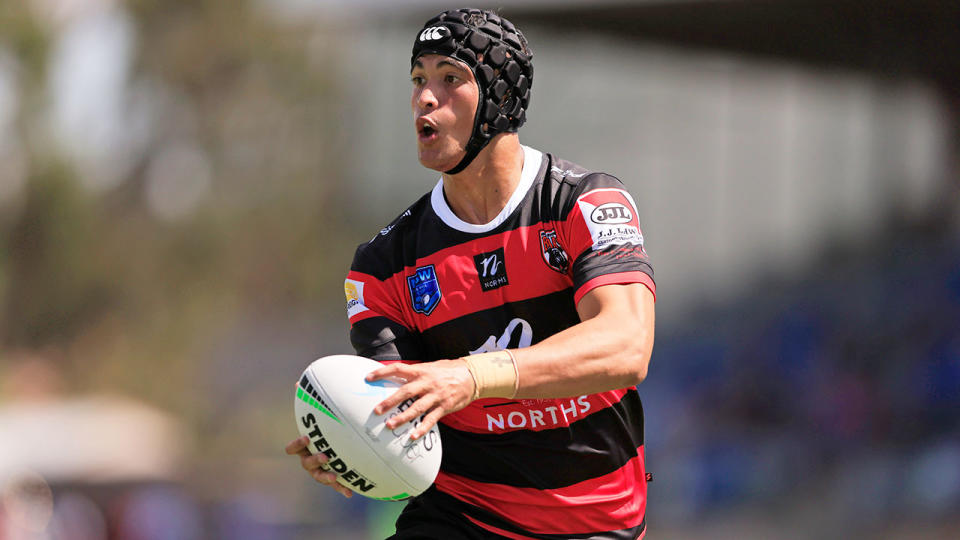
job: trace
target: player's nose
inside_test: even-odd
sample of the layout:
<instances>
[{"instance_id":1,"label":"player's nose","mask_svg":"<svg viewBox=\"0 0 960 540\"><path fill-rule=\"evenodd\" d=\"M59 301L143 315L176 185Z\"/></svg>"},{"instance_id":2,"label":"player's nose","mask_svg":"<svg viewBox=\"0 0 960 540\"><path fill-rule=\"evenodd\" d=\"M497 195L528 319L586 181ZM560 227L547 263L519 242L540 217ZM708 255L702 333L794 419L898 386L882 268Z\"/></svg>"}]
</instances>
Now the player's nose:
<instances>
[{"instance_id":1,"label":"player's nose","mask_svg":"<svg viewBox=\"0 0 960 540\"><path fill-rule=\"evenodd\" d=\"M417 96L416 103L418 107L423 110L436 108L439 102L437 94L429 85L425 85L420 91Z\"/></svg>"}]
</instances>

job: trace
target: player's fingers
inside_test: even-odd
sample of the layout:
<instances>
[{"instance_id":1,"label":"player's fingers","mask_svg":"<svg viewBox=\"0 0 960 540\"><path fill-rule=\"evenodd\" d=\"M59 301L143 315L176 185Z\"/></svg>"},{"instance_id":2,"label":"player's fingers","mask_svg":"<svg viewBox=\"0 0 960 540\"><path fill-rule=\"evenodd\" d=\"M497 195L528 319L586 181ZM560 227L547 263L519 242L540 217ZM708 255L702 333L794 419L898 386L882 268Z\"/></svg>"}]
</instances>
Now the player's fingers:
<instances>
[{"instance_id":1,"label":"player's fingers","mask_svg":"<svg viewBox=\"0 0 960 540\"><path fill-rule=\"evenodd\" d=\"M332 487L339 493L345 497L349 498L353 496L353 491L343 486L338 483L334 483Z\"/></svg>"},{"instance_id":2,"label":"player's fingers","mask_svg":"<svg viewBox=\"0 0 960 540\"><path fill-rule=\"evenodd\" d=\"M400 376L406 371L407 365L400 362L396 362L377 369L366 375L365 379L370 382L390 377Z\"/></svg>"},{"instance_id":3,"label":"player's fingers","mask_svg":"<svg viewBox=\"0 0 960 540\"><path fill-rule=\"evenodd\" d=\"M309 437L303 436L295 439L288 443L285 448L285 452L290 455L294 455L299 454L306 451L307 446L309 443Z\"/></svg>"},{"instance_id":4,"label":"player's fingers","mask_svg":"<svg viewBox=\"0 0 960 540\"><path fill-rule=\"evenodd\" d=\"M375 414L380 415L391 409L398 404L409 398L411 394L408 390L404 390L402 386L401 388L376 405L373 411Z\"/></svg>"},{"instance_id":5,"label":"player's fingers","mask_svg":"<svg viewBox=\"0 0 960 540\"><path fill-rule=\"evenodd\" d=\"M425 393L411 405L402 412L388 419L386 423L387 428L394 429L402 425L415 419L431 410L437 403L437 399L432 393Z\"/></svg>"},{"instance_id":6,"label":"player's fingers","mask_svg":"<svg viewBox=\"0 0 960 540\"><path fill-rule=\"evenodd\" d=\"M310 471L310 475L318 482L332 487L336 485L336 481L337 477L335 473L326 471L319 469L315 469Z\"/></svg>"},{"instance_id":7,"label":"player's fingers","mask_svg":"<svg viewBox=\"0 0 960 540\"><path fill-rule=\"evenodd\" d=\"M440 419L444 416L445 412L441 407L435 407L426 415L423 418L413 431L410 438L414 440L418 439L428 433L431 428L435 426Z\"/></svg>"},{"instance_id":8,"label":"player's fingers","mask_svg":"<svg viewBox=\"0 0 960 540\"><path fill-rule=\"evenodd\" d=\"M317 454L301 458L301 464L304 469L310 471L322 468L330 459L324 454Z\"/></svg>"},{"instance_id":9,"label":"player's fingers","mask_svg":"<svg viewBox=\"0 0 960 540\"><path fill-rule=\"evenodd\" d=\"M399 388L384 400L375 406L374 413L378 415L382 414L408 399L424 394L424 384L415 381L415 382L405 384Z\"/></svg>"},{"instance_id":10,"label":"player's fingers","mask_svg":"<svg viewBox=\"0 0 960 540\"><path fill-rule=\"evenodd\" d=\"M318 470L314 470L311 475L317 482L329 486L342 495L348 498L352 497L353 493L351 490L341 485L337 481L337 476L335 473L322 471Z\"/></svg>"}]
</instances>

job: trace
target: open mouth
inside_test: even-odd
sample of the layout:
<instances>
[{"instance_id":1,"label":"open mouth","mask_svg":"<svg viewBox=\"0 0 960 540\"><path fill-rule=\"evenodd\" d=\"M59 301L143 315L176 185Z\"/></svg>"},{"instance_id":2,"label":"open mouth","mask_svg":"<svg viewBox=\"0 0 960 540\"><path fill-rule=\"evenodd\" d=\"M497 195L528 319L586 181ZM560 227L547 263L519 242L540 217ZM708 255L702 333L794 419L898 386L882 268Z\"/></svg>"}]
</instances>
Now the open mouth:
<instances>
[{"instance_id":1,"label":"open mouth","mask_svg":"<svg viewBox=\"0 0 960 540\"><path fill-rule=\"evenodd\" d=\"M425 118L421 118L417 120L417 132L420 140L426 142L432 140L438 136L438 132L437 127L432 124L432 122Z\"/></svg>"}]
</instances>

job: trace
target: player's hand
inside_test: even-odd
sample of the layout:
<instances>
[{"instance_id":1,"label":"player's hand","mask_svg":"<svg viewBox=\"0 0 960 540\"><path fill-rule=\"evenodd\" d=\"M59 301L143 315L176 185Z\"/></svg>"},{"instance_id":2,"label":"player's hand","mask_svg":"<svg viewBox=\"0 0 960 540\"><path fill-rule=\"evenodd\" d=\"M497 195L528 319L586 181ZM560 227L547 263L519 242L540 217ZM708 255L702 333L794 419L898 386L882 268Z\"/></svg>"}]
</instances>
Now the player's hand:
<instances>
[{"instance_id":1,"label":"player's hand","mask_svg":"<svg viewBox=\"0 0 960 540\"><path fill-rule=\"evenodd\" d=\"M389 397L377 405L374 410L374 414L381 414L412 397L415 401L401 413L387 420L386 427L391 430L418 418L423 417L411 432L411 439L418 439L427 433L444 415L463 409L472 401L475 383L464 360L439 360L434 362L415 364L394 363L378 369L367 375L366 380L370 382L386 378L401 378L405 383Z\"/></svg>"},{"instance_id":2,"label":"player's hand","mask_svg":"<svg viewBox=\"0 0 960 540\"><path fill-rule=\"evenodd\" d=\"M312 454L308 451L309 439L307 436L301 436L288 443L285 448L285 452L290 455L296 455L300 457L301 466L318 482L331 487L344 496L348 498L352 497L354 492L336 482L337 476L335 473L325 470L325 465L330 459L322 453Z\"/></svg>"}]
</instances>

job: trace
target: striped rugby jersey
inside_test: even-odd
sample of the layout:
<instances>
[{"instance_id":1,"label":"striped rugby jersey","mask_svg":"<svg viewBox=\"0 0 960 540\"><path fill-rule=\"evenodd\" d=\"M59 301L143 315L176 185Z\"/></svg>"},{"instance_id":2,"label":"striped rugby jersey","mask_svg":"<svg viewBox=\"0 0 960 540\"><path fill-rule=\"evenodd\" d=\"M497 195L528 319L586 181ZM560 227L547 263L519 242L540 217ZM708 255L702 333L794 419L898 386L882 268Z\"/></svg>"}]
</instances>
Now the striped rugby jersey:
<instances>
[{"instance_id":1,"label":"striped rugby jersey","mask_svg":"<svg viewBox=\"0 0 960 540\"><path fill-rule=\"evenodd\" d=\"M358 354L382 361L431 361L502 349L530 346L579 322L575 304L591 289L606 284L642 283L655 293L652 268L645 252L635 202L619 180L524 146L524 162L519 186L497 218L484 226L463 222L448 208L441 181L369 242L359 246L345 283L351 340ZM636 539L644 533L646 498L642 408L636 387L560 399L480 399L440 420L444 453L435 488L461 501L466 519L497 534L518 538L597 538Z\"/></svg>"}]
</instances>

